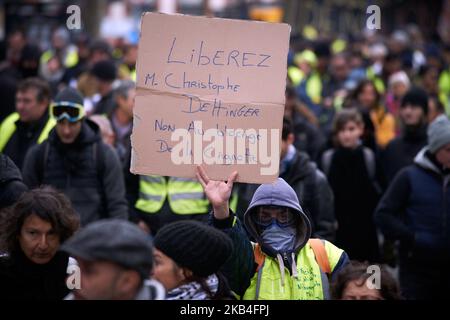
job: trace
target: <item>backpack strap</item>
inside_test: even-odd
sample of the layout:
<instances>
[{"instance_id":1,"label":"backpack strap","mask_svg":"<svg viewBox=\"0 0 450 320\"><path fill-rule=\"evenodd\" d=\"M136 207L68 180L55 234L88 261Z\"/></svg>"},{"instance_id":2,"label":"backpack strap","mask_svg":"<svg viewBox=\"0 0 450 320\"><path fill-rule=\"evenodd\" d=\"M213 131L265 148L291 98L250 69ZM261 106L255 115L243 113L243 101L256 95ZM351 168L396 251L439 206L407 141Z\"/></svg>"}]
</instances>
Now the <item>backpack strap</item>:
<instances>
[{"instance_id":1,"label":"backpack strap","mask_svg":"<svg viewBox=\"0 0 450 320\"><path fill-rule=\"evenodd\" d=\"M100 146L101 142L99 141L93 144L93 154L94 162L96 163L96 167L97 175L99 178L100 183L102 184L102 180L101 179L105 170L104 161L105 163L104 150L101 150Z\"/></svg>"},{"instance_id":2,"label":"backpack strap","mask_svg":"<svg viewBox=\"0 0 450 320\"><path fill-rule=\"evenodd\" d=\"M261 284L263 266L265 261L265 256L262 251L259 244L257 243L253 245L255 263L257 264L257 270L256 268L257 274L257 279L255 291L255 295L254 300L258 300L259 299L259 295Z\"/></svg>"},{"instance_id":3,"label":"backpack strap","mask_svg":"<svg viewBox=\"0 0 450 320\"><path fill-rule=\"evenodd\" d=\"M375 180L376 168L375 162L375 158L374 154L369 148L365 147L364 146L363 150L365 165L367 169L370 181Z\"/></svg>"},{"instance_id":4,"label":"backpack strap","mask_svg":"<svg viewBox=\"0 0 450 320\"><path fill-rule=\"evenodd\" d=\"M325 249L325 245L322 239L309 239L308 243L311 247L314 253L317 262L322 272L324 272L329 275L331 274L331 268L328 256Z\"/></svg>"},{"instance_id":5,"label":"backpack strap","mask_svg":"<svg viewBox=\"0 0 450 320\"><path fill-rule=\"evenodd\" d=\"M329 175L331 165L331 161L333 157L335 151L334 149L330 149L323 153L321 161L321 168L324 174L328 177Z\"/></svg>"},{"instance_id":6,"label":"backpack strap","mask_svg":"<svg viewBox=\"0 0 450 320\"><path fill-rule=\"evenodd\" d=\"M103 179L105 170L105 152L102 148L102 141L98 141L93 144L93 156L94 162L96 166L96 173L98 184L98 192L100 193L102 210L101 214L101 218L107 218L107 211L105 191L103 183Z\"/></svg>"},{"instance_id":7,"label":"backpack strap","mask_svg":"<svg viewBox=\"0 0 450 320\"><path fill-rule=\"evenodd\" d=\"M382 189L380 185L377 180L376 173L376 160L374 152L370 149L364 146L363 151L364 159L366 168L368 173L369 179L371 181L372 185L376 192L380 195L382 194Z\"/></svg>"},{"instance_id":8,"label":"backpack strap","mask_svg":"<svg viewBox=\"0 0 450 320\"><path fill-rule=\"evenodd\" d=\"M260 246L257 242L253 247L254 252L254 256L255 262L257 265L257 271L259 271L259 270L262 266L264 264L265 256L262 251Z\"/></svg>"}]
</instances>

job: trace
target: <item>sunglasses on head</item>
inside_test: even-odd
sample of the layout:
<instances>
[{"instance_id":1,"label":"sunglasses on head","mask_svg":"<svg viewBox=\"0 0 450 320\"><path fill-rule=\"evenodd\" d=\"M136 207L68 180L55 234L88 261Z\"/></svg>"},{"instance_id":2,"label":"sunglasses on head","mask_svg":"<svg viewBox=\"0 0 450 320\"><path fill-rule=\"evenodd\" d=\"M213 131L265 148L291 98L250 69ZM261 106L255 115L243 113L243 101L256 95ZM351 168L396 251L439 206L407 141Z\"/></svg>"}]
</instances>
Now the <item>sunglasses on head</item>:
<instances>
[{"instance_id":1,"label":"sunglasses on head","mask_svg":"<svg viewBox=\"0 0 450 320\"><path fill-rule=\"evenodd\" d=\"M85 116L84 107L79 104L68 102L60 102L51 104L50 109L50 115L57 121L61 121L66 118L69 122L76 122L80 120Z\"/></svg>"}]
</instances>

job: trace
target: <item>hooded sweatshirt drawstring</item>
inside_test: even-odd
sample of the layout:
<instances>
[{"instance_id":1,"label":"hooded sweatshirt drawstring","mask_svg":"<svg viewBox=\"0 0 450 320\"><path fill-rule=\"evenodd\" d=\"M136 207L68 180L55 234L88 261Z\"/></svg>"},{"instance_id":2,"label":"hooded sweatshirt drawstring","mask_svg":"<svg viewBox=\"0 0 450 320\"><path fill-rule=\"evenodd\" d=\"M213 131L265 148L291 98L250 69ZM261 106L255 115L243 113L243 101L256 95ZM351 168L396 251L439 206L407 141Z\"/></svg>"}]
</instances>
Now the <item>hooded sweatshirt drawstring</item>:
<instances>
[{"instance_id":1,"label":"hooded sweatshirt drawstring","mask_svg":"<svg viewBox=\"0 0 450 320\"><path fill-rule=\"evenodd\" d=\"M295 254L293 251L291 255L292 259L292 276L296 278L297 280L298 278L298 274L297 267L295 259Z\"/></svg>"},{"instance_id":2,"label":"hooded sweatshirt drawstring","mask_svg":"<svg viewBox=\"0 0 450 320\"><path fill-rule=\"evenodd\" d=\"M282 285L284 288L285 282L285 266L284 261L281 255L281 254L278 253L277 256L278 264L280 269ZM291 253L292 261L292 267L291 265L292 271L292 276L298 279L298 274L297 267L295 259L295 253L293 252Z\"/></svg>"},{"instance_id":3,"label":"hooded sweatshirt drawstring","mask_svg":"<svg viewBox=\"0 0 450 320\"><path fill-rule=\"evenodd\" d=\"M277 256L278 262L280 269L282 285L284 288L285 282L285 275L284 264L282 256L278 253Z\"/></svg>"}]
</instances>

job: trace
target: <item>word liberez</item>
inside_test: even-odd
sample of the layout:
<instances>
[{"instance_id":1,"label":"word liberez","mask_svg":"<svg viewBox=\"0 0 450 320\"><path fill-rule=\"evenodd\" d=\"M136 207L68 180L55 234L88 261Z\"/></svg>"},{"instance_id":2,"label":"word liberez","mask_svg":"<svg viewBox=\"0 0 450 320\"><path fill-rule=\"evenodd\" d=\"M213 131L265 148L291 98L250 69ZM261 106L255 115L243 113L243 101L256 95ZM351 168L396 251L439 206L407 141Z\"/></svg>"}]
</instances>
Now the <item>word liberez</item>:
<instances>
[{"instance_id":1,"label":"word liberez","mask_svg":"<svg viewBox=\"0 0 450 320\"><path fill-rule=\"evenodd\" d=\"M205 54L204 46L206 46L205 41L200 41L198 49L192 49L190 54L185 52L182 54L175 52L176 37L174 37L167 59L167 63L191 64L199 66L213 65L218 66L230 66L230 65L238 67L270 67L269 61L272 56L264 53L242 52L236 49L226 52L223 50L213 50L214 54ZM181 56L187 57L184 60Z\"/></svg>"}]
</instances>

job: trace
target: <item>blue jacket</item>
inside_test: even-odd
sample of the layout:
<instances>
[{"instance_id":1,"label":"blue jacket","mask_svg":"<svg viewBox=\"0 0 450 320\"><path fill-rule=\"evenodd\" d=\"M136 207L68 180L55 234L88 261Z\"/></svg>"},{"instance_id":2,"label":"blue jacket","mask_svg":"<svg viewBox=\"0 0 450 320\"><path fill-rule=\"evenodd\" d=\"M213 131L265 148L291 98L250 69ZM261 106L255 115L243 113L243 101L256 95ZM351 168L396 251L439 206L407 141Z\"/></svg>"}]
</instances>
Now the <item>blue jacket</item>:
<instances>
[{"instance_id":1,"label":"blue jacket","mask_svg":"<svg viewBox=\"0 0 450 320\"><path fill-rule=\"evenodd\" d=\"M439 168L425 147L415 157L414 164L407 167L398 173L378 205L375 216L376 222L384 234L389 237L400 241L400 257L413 257L419 259L430 259L437 260L450 258L450 190L449 186L450 172Z\"/></svg>"}]
</instances>

